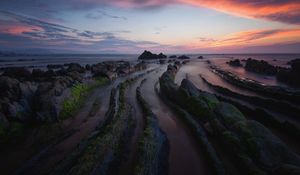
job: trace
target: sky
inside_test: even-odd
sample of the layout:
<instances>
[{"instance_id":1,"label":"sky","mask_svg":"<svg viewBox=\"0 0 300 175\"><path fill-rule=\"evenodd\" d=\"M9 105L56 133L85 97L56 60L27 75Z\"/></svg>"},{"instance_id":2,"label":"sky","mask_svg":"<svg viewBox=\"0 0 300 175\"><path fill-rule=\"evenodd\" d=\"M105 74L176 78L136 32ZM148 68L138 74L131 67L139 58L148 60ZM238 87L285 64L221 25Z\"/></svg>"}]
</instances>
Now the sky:
<instances>
[{"instance_id":1,"label":"sky","mask_svg":"<svg viewBox=\"0 0 300 175\"><path fill-rule=\"evenodd\" d=\"M173 53L251 53L300 53L300 0L294 0L177 0L58 0L0 0L0 51L8 51L40 53L131 53L135 54L147 49L154 52Z\"/></svg>"}]
</instances>

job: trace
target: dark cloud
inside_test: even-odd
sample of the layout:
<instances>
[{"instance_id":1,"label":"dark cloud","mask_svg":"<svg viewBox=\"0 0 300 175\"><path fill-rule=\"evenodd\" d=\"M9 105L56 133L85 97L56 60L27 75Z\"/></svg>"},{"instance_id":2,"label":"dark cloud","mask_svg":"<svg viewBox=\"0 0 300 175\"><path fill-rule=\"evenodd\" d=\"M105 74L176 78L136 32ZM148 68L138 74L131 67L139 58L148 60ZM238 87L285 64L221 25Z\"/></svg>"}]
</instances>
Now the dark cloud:
<instances>
[{"instance_id":1,"label":"dark cloud","mask_svg":"<svg viewBox=\"0 0 300 175\"><path fill-rule=\"evenodd\" d=\"M82 31L68 27L39 20L8 12L0 11L1 16L6 16L6 30L2 31L0 29L0 46L2 49L11 50L28 49L41 48L63 52L74 51L78 53L83 52L98 53L105 50L112 50L122 52L126 52L140 50L147 48L160 48L164 46L159 44L159 43L147 41L134 41L121 38L115 35L118 33L127 33L131 31L104 32ZM21 29L16 33L10 33L10 29L15 29L17 25ZM25 29L22 27L27 26Z\"/></svg>"},{"instance_id":2,"label":"dark cloud","mask_svg":"<svg viewBox=\"0 0 300 175\"><path fill-rule=\"evenodd\" d=\"M159 9L160 8L172 4L187 4L209 8L235 15L246 16L292 24L300 24L300 0L223 0L216 0L212 1L204 0L53 0L49 1L41 0L1 0L0 5L0 9L8 11L16 11L35 16L46 18L55 18L55 13L62 11L103 9L104 7L111 6L123 8L129 8L147 10ZM98 19L106 16L107 17L126 20L128 18L121 16L117 16L100 11L100 14L95 14L91 13L86 15L87 18L94 19Z\"/></svg>"},{"instance_id":3,"label":"dark cloud","mask_svg":"<svg viewBox=\"0 0 300 175\"><path fill-rule=\"evenodd\" d=\"M267 19L269 20L282 22L292 24L298 24L299 26L300 22L300 11L295 12L293 11L289 13L277 13L266 15L257 15L254 17L260 18Z\"/></svg>"}]
</instances>

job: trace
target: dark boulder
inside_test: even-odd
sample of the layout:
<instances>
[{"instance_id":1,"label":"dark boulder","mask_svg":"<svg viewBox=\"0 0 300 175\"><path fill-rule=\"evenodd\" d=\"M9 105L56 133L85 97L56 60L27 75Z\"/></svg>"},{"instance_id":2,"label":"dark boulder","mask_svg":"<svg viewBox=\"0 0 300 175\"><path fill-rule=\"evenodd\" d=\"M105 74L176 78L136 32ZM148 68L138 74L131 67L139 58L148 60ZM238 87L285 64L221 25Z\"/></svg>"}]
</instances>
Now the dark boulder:
<instances>
[{"instance_id":1,"label":"dark boulder","mask_svg":"<svg viewBox=\"0 0 300 175\"><path fill-rule=\"evenodd\" d=\"M66 75L68 76L62 77L66 79L66 81L74 81L76 83L82 82L83 80L83 76L78 72L68 72ZM67 79L70 78L71 78L71 80Z\"/></svg>"},{"instance_id":2,"label":"dark boulder","mask_svg":"<svg viewBox=\"0 0 300 175\"><path fill-rule=\"evenodd\" d=\"M91 70L91 66L92 65L86 64L85 68L87 69L85 70Z\"/></svg>"},{"instance_id":3,"label":"dark boulder","mask_svg":"<svg viewBox=\"0 0 300 175\"><path fill-rule=\"evenodd\" d=\"M185 55L182 55L177 58L179 59L189 59L191 58Z\"/></svg>"},{"instance_id":4,"label":"dark boulder","mask_svg":"<svg viewBox=\"0 0 300 175\"><path fill-rule=\"evenodd\" d=\"M175 65L179 66L181 64L180 61L175 61L174 64Z\"/></svg>"},{"instance_id":5,"label":"dark boulder","mask_svg":"<svg viewBox=\"0 0 300 175\"><path fill-rule=\"evenodd\" d=\"M59 76L64 76L69 72L64 68L62 68L56 71L55 72L56 75Z\"/></svg>"},{"instance_id":6,"label":"dark boulder","mask_svg":"<svg viewBox=\"0 0 300 175\"><path fill-rule=\"evenodd\" d=\"M56 64L51 64L47 65L47 68L50 69L59 69L64 68L64 65Z\"/></svg>"},{"instance_id":7,"label":"dark boulder","mask_svg":"<svg viewBox=\"0 0 300 175\"><path fill-rule=\"evenodd\" d=\"M203 56L199 56L198 59L203 59Z\"/></svg>"},{"instance_id":8,"label":"dark boulder","mask_svg":"<svg viewBox=\"0 0 300 175\"><path fill-rule=\"evenodd\" d=\"M236 60L230 60L229 62L225 62L231 66L236 67L242 67L242 64L241 64L239 59L234 59Z\"/></svg>"},{"instance_id":9,"label":"dark boulder","mask_svg":"<svg viewBox=\"0 0 300 175\"><path fill-rule=\"evenodd\" d=\"M160 59L167 58L167 56L162 53L161 53L159 54L158 55L159 60Z\"/></svg>"},{"instance_id":10,"label":"dark boulder","mask_svg":"<svg viewBox=\"0 0 300 175\"><path fill-rule=\"evenodd\" d=\"M164 64L165 62L165 60L161 59L159 61L160 64Z\"/></svg>"},{"instance_id":11,"label":"dark boulder","mask_svg":"<svg viewBox=\"0 0 300 175\"><path fill-rule=\"evenodd\" d=\"M159 55L155 54L154 54L149 51L146 50L137 58L142 60L157 59L163 59L168 57L162 53L158 54Z\"/></svg>"},{"instance_id":12,"label":"dark boulder","mask_svg":"<svg viewBox=\"0 0 300 175\"><path fill-rule=\"evenodd\" d=\"M85 72L85 68L80 65L81 64L75 63L72 63L68 64L68 66L67 71L70 72L75 72L84 73Z\"/></svg>"},{"instance_id":13,"label":"dark boulder","mask_svg":"<svg viewBox=\"0 0 300 175\"><path fill-rule=\"evenodd\" d=\"M189 60L186 60L182 61L182 64L186 64L190 61Z\"/></svg>"},{"instance_id":14,"label":"dark boulder","mask_svg":"<svg viewBox=\"0 0 300 175\"><path fill-rule=\"evenodd\" d=\"M11 101L17 101L21 95L21 93L19 85L20 82L16 79L10 77L4 76L0 76L0 99L4 100L2 99L6 98L9 99Z\"/></svg>"},{"instance_id":15,"label":"dark boulder","mask_svg":"<svg viewBox=\"0 0 300 175\"><path fill-rule=\"evenodd\" d=\"M1 111L0 112L4 114L9 121L27 121L32 117L31 112L32 112L31 105L35 90L35 86L30 82L26 81L19 81L16 79L10 77L2 76L0 78L0 107Z\"/></svg>"},{"instance_id":16,"label":"dark boulder","mask_svg":"<svg viewBox=\"0 0 300 175\"><path fill-rule=\"evenodd\" d=\"M248 58L246 62L245 69L248 71L257 73L262 74L270 75L274 75L278 72L277 71L276 67L263 60L257 60L249 58Z\"/></svg>"},{"instance_id":17,"label":"dark boulder","mask_svg":"<svg viewBox=\"0 0 300 175\"><path fill-rule=\"evenodd\" d=\"M291 68L278 68L278 72L276 76L277 80L288 84L292 86L299 87L300 87L300 77L299 79L300 71L300 59L294 59L296 60L292 60L289 62L287 63L291 65Z\"/></svg>"},{"instance_id":18,"label":"dark boulder","mask_svg":"<svg viewBox=\"0 0 300 175\"><path fill-rule=\"evenodd\" d=\"M32 77L34 81L39 81L43 79L44 75L45 72L43 70L39 69L33 69L31 75L32 73Z\"/></svg>"},{"instance_id":19,"label":"dark boulder","mask_svg":"<svg viewBox=\"0 0 300 175\"><path fill-rule=\"evenodd\" d=\"M288 62L289 65L291 65L291 69L296 72L300 73L300 58L296 59L295 59Z\"/></svg>"},{"instance_id":20,"label":"dark boulder","mask_svg":"<svg viewBox=\"0 0 300 175\"><path fill-rule=\"evenodd\" d=\"M169 56L169 58L177 58L177 56L176 55L173 55Z\"/></svg>"},{"instance_id":21,"label":"dark boulder","mask_svg":"<svg viewBox=\"0 0 300 175\"><path fill-rule=\"evenodd\" d=\"M45 80L47 81L51 81L53 77L54 78L56 76L56 72L54 70L50 69L46 71L43 75Z\"/></svg>"},{"instance_id":22,"label":"dark boulder","mask_svg":"<svg viewBox=\"0 0 300 175\"><path fill-rule=\"evenodd\" d=\"M6 76L18 79L18 80L25 81L31 80L31 74L29 70L25 68L21 67L17 67L13 68L6 68L3 73L3 74L1 75Z\"/></svg>"},{"instance_id":23,"label":"dark boulder","mask_svg":"<svg viewBox=\"0 0 300 175\"><path fill-rule=\"evenodd\" d=\"M67 74L72 74L72 75L56 77L53 81L49 82L43 82L38 85L33 103L33 107L35 114L35 120L41 122L55 122L59 120L59 113L61 110L64 99L68 97L69 93L65 90L71 87L71 86L78 81L73 78L81 75L77 72L70 72Z\"/></svg>"}]
</instances>

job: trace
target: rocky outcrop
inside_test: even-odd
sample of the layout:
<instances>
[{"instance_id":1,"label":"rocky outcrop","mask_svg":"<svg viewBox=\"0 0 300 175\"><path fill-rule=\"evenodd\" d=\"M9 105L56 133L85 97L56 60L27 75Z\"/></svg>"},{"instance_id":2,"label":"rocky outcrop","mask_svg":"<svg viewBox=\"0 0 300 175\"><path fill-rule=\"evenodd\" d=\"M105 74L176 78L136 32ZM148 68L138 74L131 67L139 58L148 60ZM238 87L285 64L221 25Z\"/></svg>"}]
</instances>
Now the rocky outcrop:
<instances>
[{"instance_id":1,"label":"rocky outcrop","mask_svg":"<svg viewBox=\"0 0 300 175\"><path fill-rule=\"evenodd\" d=\"M68 66L67 71L70 72L75 72L84 73L85 72L85 68L80 65L81 64L75 63L68 63L70 64L66 64L64 65Z\"/></svg>"},{"instance_id":2,"label":"rocky outcrop","mask_svg":"<svg viewBox=\"0 0 300 175\"><path fill-rule=\"evenodd\" d=\"M56 64L51 64L47 65L47 68L50 69L59 69L64 68L64 65Z\"/></svg>"},{"instance_id":3,"label":"rocky outcrop","mask_svg":"<svg viewBox=\"0 0 300 175\"><path fill-rule=\"evenodd\" d=\"M246 174L264 174L273 173L279 167L286 165L295 166L299 168L300 164L300 157L292 151L278 138L274 135L265 127L261 124L255 121L247 120L241 112L237 108L230 104L219 101L214 95L197 89L189 80L184 79L179 86L174 83L174 79L177 69L170 67L160 78L160 82L161 92L171 100L197 118L201 123L205 123L206 128L211 128L207 130L217 141L217 143L225 146L221 149L231 154L230 158L240 169L240 171Z\"/></svg>"},{"instance_id":4,"label":"rocky outcrop","mask_svg":"<svg viewBox=\"0 0 300 175\"><path fill-rule=\"evenodd\" d=\"M25 68L21 67L16 67L14 68L5 68L5 69L2 75L5 76L17 79L23 81L27 81L31 79L31 74L29 70Z\"/></svg>"},{"instance_id":5,"label":"rocky outcrop","mask_svg":"<svg viewBox=\"0 0 300 175\"><path fill-rule=\"evenodd\" d=\"M292 66L290 67L292 68L280 68L278 71L276 79L280 81L288 84L293 86L300 87L300 77L299 79L300 71L300 59L294 59L287 63Z\"/></svg>"},{"instance_id":6,"label":"rocky outcrop","mask_svg":"<svg viewBox=\"0 0 300 175\"><path fill-rule=\"evenodd\" d=\"M231 66L236 67L240 67L244 66L241 64L239 59L234 59L236 60L230 60L229 62L225 62Z\"/></svg>"},{"instance_id":7,"label":"rocky outcrop","mask_svg":"<svg viewBox=\"0 0 300 175\"><path fill-rule=\"evenodd\" d=\"M22 121L31 120L32 115L31 117L32 112L31 105L35 89L35 85L29 82L21 82L16 79L9 77L5 76L1 76L0 79L0 106L2 114L4 115L7 120L14 121Z\"/></svg>"},{"instance_id":8,"label":"rocky outcrop","mask_svg":"<svg viewBox=\"0 0 300 175\"><path fill-rule=\"evenodd\" d=\"M203 56L198 56L198 59L203 59Z\"/></svg>"},{"instance_id":9,"label":"rocky outcrop","mask_svg":"<svg viewBox=\"0 0 300 175\"><path fill-rule=\"evenodd\" d=\"M248 58L246 62L245 69L248 71L257 73L262 74L270 75L274 75L278 72L277 71L276 67L263 60L257 60L249 58Z\"/></svg>"},{"instance_id":10,"label":"rocky outcrop","mask_svg":"<svg viewBox=\"0 0 300 175\"><path fill-rule=\"evenodd\" d=\"M55 122L59 120L59 114L62 109L64 100L70 97L71 94L70 89L74 84L94 81L89 78L91 77L85 78L85 74L86 70L90 70L92 74L87 76L103 76L114 80L116 77L126 75L132 72L143 70L147 68L147 65L143 62L133 65L125 61L119 61L115 62L109 61L108 62L104 62L90 66L83 67L79 64L73 63L63 65L49 65L48 70L34 69L30 72L27 68L8 68L4 69L3 75L0 75L0 111L1 115L0 124L2 123L14 121L26 123L31 122Z\"/></svg>"},{"instance_id":11,"label":"rocky outcrop","mask_svg":"<svg viewBox=\"0 0 300 175\"><path fill-rule=\"evenodd\" d=\"M168 57L162 53L158 54L159 55L155 54L154 54L149 51L146 50L137 58L143 60L158 59L163 59Z\"/></svg>"},{"instance_id":12,"label":"rocky outcrop","mask_svg":"<svg viewBox=\"0 0 300 175\"><path fill-rule=\"evenodd\" d=\"M91 71L94 77L101 76L107 77L108 79L112 80L118 77L119 76L123 76L136 71L140 71L146 69L147 67L147 66L143 61L138 63L134 65L132 65L128 62L124 61L119 61L115 62L107 61L108 62L104 62L96 64L91 65Z\"/></svg>"},{"instance_id":13,"label":"rocky outcrop","mask_svg":"<svg viewBox=\"0 0 300 175\"><path fill-rule=\"evenodd\" d=\"M138 162L136 169L136 175L142 175L151 174L162 175L167 174L167 168L168 160L167 159L169 151L169 144L168 139L165 133L160 129L158 121L156 115L152 111L148 103L144 99L142 95L139 86L136 90L137 99L142 109L144 115L145 121L145 126L144 133L141 140L140 145L139 153Z\"/></svg>"},{"instance_id":14,"label":"rocky outcrop","mask_svg":"<svg viewBox=\"0 0 300 175\"><path fill-rule=\"evenodd\" d=\"M68 76L60 77L56 77L54 81L52 82L46 82L40 83L37 89L34 102L34 108L36 119L37 121L44 122L54 122L59 120L59 114L62 107L63 100L69 96L71 96L69 92L64 90L70 87L75 83L80 81L82 78L79 73L73 72Z\"/></svg>"},{"instance_id":15,"label":"rocky outcrop","mask_svg":"<svg viewBox=\"0 0 300 175\"><path fill-rule=\"evenodd\" d=\"M236 75L232 74L231 72L225 71L221 69L214 66L211 66L212 71L218 75L223 79L233 85L250 90L272 98L280 100L284 100L295 103L300 103L300 92L287 89L288 88L283 88L279 86L270 86L261 84L261 83L251 79L245 78L241 78Z\"/></svg>"},{"instance_id":16,"label":"rocky outcrop","mask_svg":"<svg viewBox=\"0 0 300 175\"><path fill-rule=\"evenodd\" d=\"M179 59L189 59L191 58L185 55L182 55L177 58Z\"/></svg>"},{"instance_id":17,"label":"rocky outcrop","mask_svg":"<svg viewBox=\"0 0 300 175\"><path fill-rule=\"evenodd\" d=\"M169 56L169 58L177 58L177 56L176 55L173 55Z\"/></svg>"}]
</instances>

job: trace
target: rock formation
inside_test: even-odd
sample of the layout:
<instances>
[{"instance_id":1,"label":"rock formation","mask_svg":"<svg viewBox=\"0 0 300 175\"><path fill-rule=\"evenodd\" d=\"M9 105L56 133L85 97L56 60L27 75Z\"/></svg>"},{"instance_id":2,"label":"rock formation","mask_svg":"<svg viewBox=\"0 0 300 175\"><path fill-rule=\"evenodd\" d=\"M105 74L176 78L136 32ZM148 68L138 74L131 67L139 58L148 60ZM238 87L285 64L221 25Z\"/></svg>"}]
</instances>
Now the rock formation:
<instances>
[{"instance_id":1,"label":"rock formation","mask_svg":"<svg viewBox=\"0 0 300 175\"><path fill-rule=\"evenodd\" d=\"M259 61L254 59L248 58L246 62L245 69L248 71L257 73L262 74L270 75L274 75L278 72L277 71L276 67L263 60L261 60Z\"/></svg>"},{"instance_id":2,"label":"rock formation","mask_svg":"<svg viewBox=\"0 0 300 175\"><path fill-rule=\"evenodd\" d=\"M143 60L158 59L163 59L168 57L162 53L158 54L159 55L155 54L154 54L149 51L145 50L138 58L138 59Z\"/></svg>"}]
</instances>

